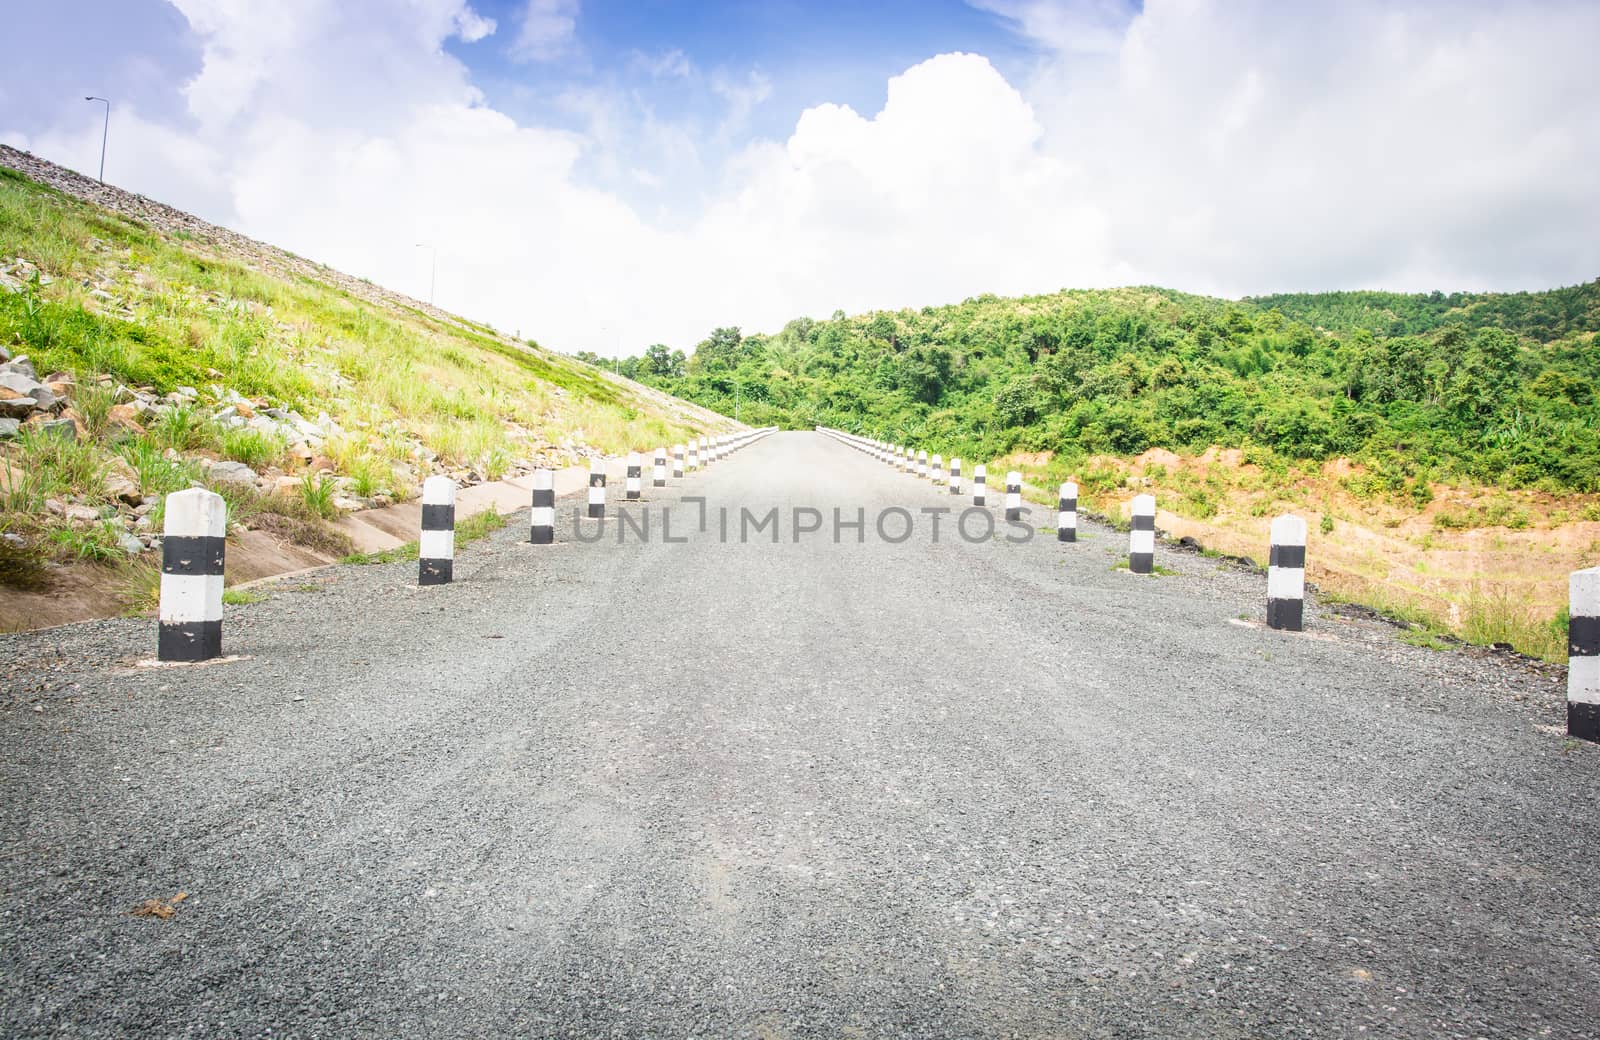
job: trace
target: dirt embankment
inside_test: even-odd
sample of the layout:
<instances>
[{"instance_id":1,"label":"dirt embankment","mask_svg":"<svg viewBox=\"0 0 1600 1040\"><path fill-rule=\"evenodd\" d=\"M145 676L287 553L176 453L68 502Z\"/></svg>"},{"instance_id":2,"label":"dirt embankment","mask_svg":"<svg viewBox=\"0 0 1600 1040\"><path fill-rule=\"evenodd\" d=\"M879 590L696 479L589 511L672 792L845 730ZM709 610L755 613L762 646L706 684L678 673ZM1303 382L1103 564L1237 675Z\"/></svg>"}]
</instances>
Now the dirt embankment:
<instances>
[{"instance_id":1,"label":"dirt embankment","mask_svg":"<svg viewBox=\"0 0 1600 1040\"><path fill-rule=\"evenodd\" d=\"M1291 512L1308 521L1308 577L1329 595L1431 623L1476 642L1510 642L1541 656L1562 657L1559 616L1567 604L1567 582L1570 572L1600 563L1600 496L1432 484L1426 501L1374 490L1365 467L1346 458L1291 468L1286 472L1265 472L1236 449L1212 448L1198 456L1183 456L1158 448L1132 458L1097 457L1068 472L1046 452L998 458L990 469L1020 468L1041 489L1058 481L1078 480L1085 508L1124 518L1133 495L1146 491L1157 496L1159 527L1175 538L1192 538L1207 550L1266 562L1270 519Z\"/></svg>"}]
</instances>

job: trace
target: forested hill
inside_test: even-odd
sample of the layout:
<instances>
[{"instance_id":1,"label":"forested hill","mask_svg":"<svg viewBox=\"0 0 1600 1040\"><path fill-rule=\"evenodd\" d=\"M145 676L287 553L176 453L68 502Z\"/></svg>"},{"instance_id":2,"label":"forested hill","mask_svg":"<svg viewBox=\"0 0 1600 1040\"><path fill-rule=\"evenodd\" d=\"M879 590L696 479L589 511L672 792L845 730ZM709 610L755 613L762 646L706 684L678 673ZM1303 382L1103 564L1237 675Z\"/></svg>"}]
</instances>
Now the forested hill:
<instances>
[{"instance_id":1,"label":"forested hill","mask_svg":"<svg viewBox=\"0 0 1600 1040\"><path fill-rule=\"evenodd\" d=\"M807 427L821 423L982 459L1017 450L1130 455L1155 447L1197 452L1215 444L1313 460L1345 455L1371 464L1398 489L1423 477L1584 491L1600 490L1600 282L1542 293L1426 295L1335 293L1221 300L1145 286L1005 299L986 295L948 306L792 321L776 334L743 336L737 329L717 329L687 360L660 347L623 363L624 371L750 423Z\"/></svg>"},{"instance_id":2,"label":"forested hill","mask_svg":"<svg viewBox=\"0 0 1600 1040\"><path fill-rule=\"evenodd\" d=\"M1600 329L1600 280L1542 292L1495 293L1409 294L1369 291L1284 294L1245 298L1248 302L1329 331L1346 332L1361 329L1388 336L1425 333L1445 325L1468 329L1503 328L1541 342Z\"/></svg>"}]
</instances>

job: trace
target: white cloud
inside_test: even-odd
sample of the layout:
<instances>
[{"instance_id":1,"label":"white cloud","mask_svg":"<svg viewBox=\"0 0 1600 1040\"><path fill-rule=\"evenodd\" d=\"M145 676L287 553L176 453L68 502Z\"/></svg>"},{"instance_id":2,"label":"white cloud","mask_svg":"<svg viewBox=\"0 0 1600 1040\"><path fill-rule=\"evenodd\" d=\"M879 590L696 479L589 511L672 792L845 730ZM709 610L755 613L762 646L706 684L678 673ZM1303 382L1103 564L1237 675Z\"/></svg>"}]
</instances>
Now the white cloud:
<instances>
[{"instance_id":1,"label":"white cloud","mask_svg":"<svg viewBox=\"0 0 1600 1040\"><path fill-rule=\"evenodd\" d=\"M969 0L972 6L995 13L1014 25L1019 31L1038 40L1052 50L1062 53L1108 53L1116 50L1136 6L1125 0Z\"/></svg>"},{"instance_id":2,"label":"white cloud","mask_svg":"<svg viewBox=\"0 0 1600 1040\"><path fill-rule=\"evenodd\" d=\"M695 65L681 49L672 48L655 54L635 53L632 58L633 64L652 78L659 79L688 79L694 76L697 72Z\"/></svg>"},{"instance_id":3,"label":"white cloud","mask_svg":"<svg viewBox=\"0 0 1600 1040\"><path fill-rule=\"evenodd\" d=\"M527 0L518 34L511 50L512 57L522 61L550 61L566 53L574 38L579 5L578 0Z\"/></svg>"},{"instance_id":4,"label":"white cloud","mask_svg":"<svg viewBox=\"0 0 1600 1040\"><path fill-rule=\"evenodd\" d=\"M468 6L464 6L455 13L452 23L455 35L467 43L477 42L494 33L497 27L496 19L482 16Z\"/></svg>"},{"instance_id":5,"label":"white cloud","mask_svg":"<svg viewBox=\"0 0 1600 1040\"><path fill-rule=\"evenodd\" d=\"M1274 3L1226 4L1155 0L1134 20L1112 60L1087 80L1068 60L1049 66L1027 90L1049 130L1044 148L1080 167L1097 206L1110 217L1118 255L1153 280L1195 290L1239 293L1340 287L1431 288L1544 287L1600 274L1600 195L1592 191L1592 171L1600 161L1600 79L1586 55L1600 32L1600 8L1582 4L1517 5L1351 4L1319 12Z\"/></svg>"},{"instance_id":6,"label":"white cloud","mask_svg":"<svg viewBox=\"0 0 1600 1040\"><path fill-rule=\"evenodd\" d=\"M655 340L688 347L716 324L768 330L797 315L957 301L970 295L1147 282L1222 293L1365 286L1404 288L1544 287L1600 274L1600 196L1591 187L1600 158L1600 82L1585 49L1600 33L1600 10L1586 5L1452 7L1345 6L1309 15L1297 5L1152 0L1109 45L1062 33L1044 5L989 1L1038 38L1043 58L1027 82L1009 83L980 55L937 55L892 78L880 113L822 104L799 114L786 141L746 141L725 164L699 172L718 132L654 119L645 93L643 124L602 95L573 90L566 102L589 118L582 134L520 125L489 107L442 42L482 28L461 0L409 0L402 19L387 0L296 0L265 13L245 0L177 0L204 42L203 69L186 90L194 125L173 126L115 110L108 173L116 182L403 291L427 294L427 259L413 243L437 244L439 303L566 349L637 350ZM98 155L98 113L21 143L91 172ZM641 214L612 189L680 179L688 169L705 201L668 214ZM722 95L731 118L768 98L770 82L723 76ZM544 5L558 21L576 8ZM569 28L545 39L569 46Z\"/></svg>"},{"instance_id":7,"label":"white cloud","mask_svg":"<svg viewBox=\"0 0 1600 1040\"><path fill-rule=\"evenodd\" d=\"M735 81L719 75L711 83L711 90L724 100L728 107L727 114L718 127L718 135L727 138L747 127L751 113L772 96L772 85L768 77L758 70L751 70L743 81Z\"/></svg>"}]
</instances>

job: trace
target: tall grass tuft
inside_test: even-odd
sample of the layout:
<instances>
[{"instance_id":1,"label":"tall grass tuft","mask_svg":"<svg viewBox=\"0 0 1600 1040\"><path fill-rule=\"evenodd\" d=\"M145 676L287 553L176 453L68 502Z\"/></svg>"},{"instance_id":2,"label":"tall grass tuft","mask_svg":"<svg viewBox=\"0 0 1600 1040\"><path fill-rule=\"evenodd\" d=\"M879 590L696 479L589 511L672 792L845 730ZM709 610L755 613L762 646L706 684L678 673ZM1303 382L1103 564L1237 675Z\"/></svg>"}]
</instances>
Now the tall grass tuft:
<instances>
[{"instance_id":1,"label":"tall grass tuft","mask_svg":"<svg viewBox=\"0 0 1600 1040\"><path fill-rule=\"evenodd\" d=\"M1460 635L1467 641L1479 645L1508 644L1520 653L1558 663L1566 661L1568 644L1567 613L1564 609L1552 617L1540 616L1527 596L1521 594L1509 583L1485 583L1476 584L1466 603L1461 605Z\"/></svg>"},{"instance_id":2,"label":"tall grass tuft","mask_svg":"<svg viewBox=\"0 0 1600 1040\"><path fill-rule=\"evenodd\" d=\"M307 473L302 476L298 489L300 500L308 512L317 518L332 519L338 516L339 512L332 502L337 490L337 485L314 474Z\"/></svg>"}]
</instances>

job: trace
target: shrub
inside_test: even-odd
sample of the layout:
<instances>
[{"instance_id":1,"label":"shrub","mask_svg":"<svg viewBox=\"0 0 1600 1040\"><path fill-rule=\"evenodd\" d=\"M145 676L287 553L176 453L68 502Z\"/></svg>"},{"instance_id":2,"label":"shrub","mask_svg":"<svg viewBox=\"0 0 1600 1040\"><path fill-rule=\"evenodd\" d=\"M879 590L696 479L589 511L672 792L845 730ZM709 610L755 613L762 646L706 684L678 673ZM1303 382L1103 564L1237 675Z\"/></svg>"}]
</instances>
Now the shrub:
<instances>
[{"instance_id":1,"label":"shrub","mask_svg":"<svg viewBox=\"0 0 1600 1040\"><path fill-rule=\"evenodd\" d=\"M242 428L222 430L217 440L219 453L223 458L240 462L254 469L259 470L278 463L282 458L286 447L282 439L276 435L253 429Z\"/></svg>"},{"instance_id":2,"label":"shrub","mask_svg":"<svg viewBox=\"0 0 1600 1040\"><path fill-rule=\"evenodd\" d=\"M307 473L302 476L298 489L300 500L311 515L323 519L331 519L337 516L339 512L332 502L338 487L331 481L325 481L319 476Z\"/></svg>"}]
</instances>

